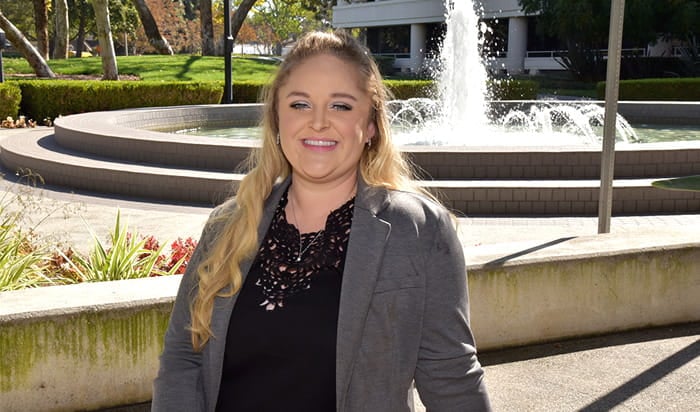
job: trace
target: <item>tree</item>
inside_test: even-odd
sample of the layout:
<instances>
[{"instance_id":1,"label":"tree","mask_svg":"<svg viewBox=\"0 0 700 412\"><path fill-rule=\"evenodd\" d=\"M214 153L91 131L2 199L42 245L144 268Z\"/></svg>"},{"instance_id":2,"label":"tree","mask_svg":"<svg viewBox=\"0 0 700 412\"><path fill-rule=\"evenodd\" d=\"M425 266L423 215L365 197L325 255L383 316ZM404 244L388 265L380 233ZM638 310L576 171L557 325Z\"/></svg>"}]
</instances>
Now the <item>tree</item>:
<instances>
[{"instance_id":1,"label":"tree","mask_svg":"<svg viewBox=\"0 0 700 412\"><path fill-rule=\"evenodd\" d=\"M119 80L118 69L110 22L110 17L108 0L92 0L95 16L95 20L99 42L100 54L102 61L103 75L102 80Z\"/></svg>"},{"instance_id":2,"label":"tree","mask_svg":"<svg viewBox=\"0 0 700 412\"><path fill-rule=\"evenodd\" d=\"M199 4L201 27L202 55L209 56L215 55L216 53L214 42L214 31L213 27L212 4L212 0L199 0Z\"/></svg>"},{"instance_id":3,"label":"tree","mask_svg":"<svg viewBox=\"0 0 700 412\"><path fill-rule=\"evenodd\" d=\"M22 32L15 27L0 11L0 27L6 34L7 38L28 62L35 72L38 77L51 78L57 77L48 65L45 60L27 39Z\"/></svg>"},{"instance_id":4,"label":"tree","mask_svg":"<svg viewBox=\"0 0 700 412\"><path fill-rule=\"evenodd\" d=\"M332 8L337 5L337 0L302 0L301 5L303 8L311 12L314 16L314 20L320 23L323 28L328 28L332 27Z\"/></svg>"},{"instance_id":5,"label":"tree","mask_svg":"<svg viewBox=\"0 0 700 412\"><path fill-rule=\"evenodd\" d=\"M164 38L166 38L175 53L196 53L201 51L201 45L199 19L189 19L186 14L185 5L182 1L164 0L147 0L149 8L158 27ZM143 40L146 36L144 31L143 24L136 31L136 37L134 43L136 53L149 53L153 52L152 47L148 42Z\"/></svg>"},{"instance_id":6,"label":"tree","mask_svg":"<svg viewBox=\"0 0 700 412\"><path fill-rule=\"evenodd\" d=\"M79 58L82 57L85 44L86 36L89 30L89 25L94 22L94 10L88 2L87 0L68 0L69 20L71 22L77 22L77 28L75 28L75 36L76 40L75 57Z\"/></svg>"},{"instance_id":7,"label":"tree","mask_svg":"<svg viewBox=\"0 0 700 412\"><path fill-rule=\"evenodd\" d=\"M268 27L272 35L267 41L275 45L275 54L280 55L282 50L283 43L297 36L304 31L315 27L313 17L309 11L304 9L298 1L268 0L255 7L255 13L253 17L253 21L257 21L258 25L263 25Z\"/></svg>"},{"instance_id":8,"label":"tree","mask_svg":"<svg viewBox=\"0 0 700 412\"><path fill-rule=\"evenodd\" d=\"M140 20L150 44L155 48L158 53L172 55L173 51L169 43L161 34L157 24L145 0L132 0L132 1L138 12Z\"/></svg>"},{"instance_id":9,"label":"tree","mask_svg":"<svg viewBox=\"0 0 700 412\"><path fill-rule=\"evenodd\" d=\"M48 22L48 10L46 0L32 0L34 11L34 16L35 28L37 43L37 50L44 60L49 58L49 45Z\"/></svg>"},{"instance_id":10,"label":"tree","mask_svg":"<svg viewBox=\"0 0 700 412\"><path fill-rule=\"evenodd\" d=\"M242 0L237 6L235 11L231 20L231 35L233 38L235 40L245 21L249 12L258 0Z\"/></svg>"},{"instance_id":11,"label":"tree","mask_svg":"<svg viewBox=\"0 0 700 412\"><path fill-rule=\"evenodd\" d=\"M53 59L65 59L69 57L69 21L67 0L54 0L55 8L55 40L53 54Z\"/></svg>"},{"instance_id":12,"label":"tree","mask_svg":"<svg viewBox=\"0 0 700 412\"><path fill-rule=\"evenodd\" d=\"M605 59L600 50L606 47L609 30L610 8L611 0L579 0L575 2L567 0L518 0L525 13L539 14L538 18L544 33L562 39L566 39L567 54L561 63L580 79L587 80L601 80L605 74ZM697 33L700 16L700 6L698 0L638 0L625 2L624 40L626 44L640 45L644 46L665 37L686 37L689 32Z\"/></svg>"}]
</instances>

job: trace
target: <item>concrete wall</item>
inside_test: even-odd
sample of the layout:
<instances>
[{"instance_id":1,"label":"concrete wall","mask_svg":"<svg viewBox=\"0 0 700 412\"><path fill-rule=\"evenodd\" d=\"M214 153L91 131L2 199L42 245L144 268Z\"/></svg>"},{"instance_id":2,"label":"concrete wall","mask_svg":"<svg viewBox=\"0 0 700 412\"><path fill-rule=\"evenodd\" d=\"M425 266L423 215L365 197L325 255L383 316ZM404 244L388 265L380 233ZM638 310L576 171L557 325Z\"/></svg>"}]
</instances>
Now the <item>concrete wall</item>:
<instances>
[{"instance_id":1,"label":"concrete wall","mask_svg":"<svg viewBox=\"0 0 700 412\"><path fill-rule=\"evenodd\" d=\"M41 288L0 293L0 404L0 411L7 412L94 410L119 405L133 404L150 400L152 384L162 346L162 338L168 321L174 295L180 280L180 276Z\"/></svg>"},{"instance_id":2,"label":"concrete wall","mask_svg":"<svg viewBox=\"0 0 700 412\"><path fill-rule=\"evenodd\" d=\"M517 243L467 248L472 323L480 351L484 350L643 327L695 321L700 321L700 245L696 236L686 233L651 233L647 235L606 235L559 239L544 243ZM0 293L0 411L58 411L91 410L148 401L171 305L180 277L169 277L55 287Z\"/></svg>"}]
</instances>

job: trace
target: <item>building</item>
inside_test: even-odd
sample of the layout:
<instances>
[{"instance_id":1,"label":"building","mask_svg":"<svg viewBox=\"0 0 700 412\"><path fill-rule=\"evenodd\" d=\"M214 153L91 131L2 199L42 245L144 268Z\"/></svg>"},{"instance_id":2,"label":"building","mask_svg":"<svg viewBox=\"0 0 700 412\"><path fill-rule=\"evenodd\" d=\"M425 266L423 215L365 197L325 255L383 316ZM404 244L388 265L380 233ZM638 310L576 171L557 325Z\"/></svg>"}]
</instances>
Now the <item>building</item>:
<instances>
[{"instance_id":1,"label":"building","mask_svg":"<svg viewBox=\"0 0 700 412\"><path fill-rule=\"evenodd\" d=\"M440 40L445 28L445 0L339 0L333 10L333 27L362 29L367 46L376 54L394 57L394 68L402 72L419 72L430 57L437 56ZM491 29L486 38L487 44L488 68L494 72L516 74L564 70L557 58L562 52L561 41L536 34L537 17L522 12L517 0L473 0L481 9L480 16ZM650 56L661 56L678 55L680 49L667 42L662 41L647 47L623 50L623 53Z\"/></svg>"},{"instance_id":2,"label":"building","mask_svg":"<svg viewBox=\"0 0 700 412\"><path fill-rule=\"evenodd\" d=\"M421 68L425 60L438 53L439 41L443 33L446 10L444 0L338 0L338 4L333 10L333 27L364 29L365 40L369 48L378 55L387 55L395 57L395 68L404 72L416 72ZM493 69L504 70L510 73L521 73L532 68L532 63L527 61L527 46L529 21L533 18L527 16L521 11L517 0L483 0L481 17L490 22L494 37L490 53L493 58L491 64ZM555 69L562 69L557 63L551 59Z\"/></svg>"}]
</instances>

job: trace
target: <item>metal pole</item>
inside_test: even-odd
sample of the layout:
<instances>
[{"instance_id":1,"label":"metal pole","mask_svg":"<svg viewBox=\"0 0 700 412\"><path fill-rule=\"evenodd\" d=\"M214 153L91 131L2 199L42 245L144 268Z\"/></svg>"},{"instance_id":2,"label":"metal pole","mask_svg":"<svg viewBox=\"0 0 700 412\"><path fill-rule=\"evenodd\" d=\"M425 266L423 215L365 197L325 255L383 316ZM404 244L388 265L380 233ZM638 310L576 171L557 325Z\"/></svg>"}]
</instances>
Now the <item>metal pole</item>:
<instances>
[{"instance_id":1,"label":"metal pole","mask_svg":"<svg viewBox=\"0 0 700 412\"><path fill-rule=\"evenodd\" d=\"M4 48L6 41L6 36L4 31L0 29L0 83L4 82L4 78L3 61L2 51Z\"/></svg>"},{"instance_id":2,"label":"metal pole","mask_svg":"<svg viewBox=\"0 0 700 412\"><path fill-rule=\"evenodd\" d=\"M598 219L598 233L609 233L612 209L613 182L614 170L616 121L619 92L619 79L625 1L621 0L613 0L611 6L606 82L604 130L601 163L601 182L599 198Z\"/></svg>"},{"instance_id":3,"label":"metal pole","mask_svg":"<svg viewBox=\"0 0 700 412\"><path fill-rule=\"evenodd\" d=\"M233 102L232 71L233 38L231 35L231 0L224 0L224 63L225 79L224 92L222 100L222 104L229 104Z\"/></svg>"}]
</instances>

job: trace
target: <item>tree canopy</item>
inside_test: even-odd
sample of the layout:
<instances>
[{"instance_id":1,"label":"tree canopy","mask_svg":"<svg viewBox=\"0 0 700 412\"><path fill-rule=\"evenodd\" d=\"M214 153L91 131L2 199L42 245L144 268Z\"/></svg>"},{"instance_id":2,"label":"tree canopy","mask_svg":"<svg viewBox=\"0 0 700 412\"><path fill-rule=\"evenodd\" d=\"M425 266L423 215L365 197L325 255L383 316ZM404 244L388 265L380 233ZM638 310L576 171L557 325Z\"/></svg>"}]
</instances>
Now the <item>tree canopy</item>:
<instances>
[{"instance_id":1,"label":"tree canopy","mask_svg":"<svg viewBox=\"0 0 700 412\"><path fill-rule=\"evenodd\" d=\"M581 78L590 80L604 72L603 56L595 51L607 47L611 6L611 0L519 0L519 4L526 13L538 15L539 29L544 34L565 40L568 48L568 54L565 58L565 65ZM623 43L637 47L643 47L662 39L666 40L674 38L684 40L693 39L700 31L700 0L634 0L625 2L625 18L623 30Z\"/></svg>"}]
</instances>

